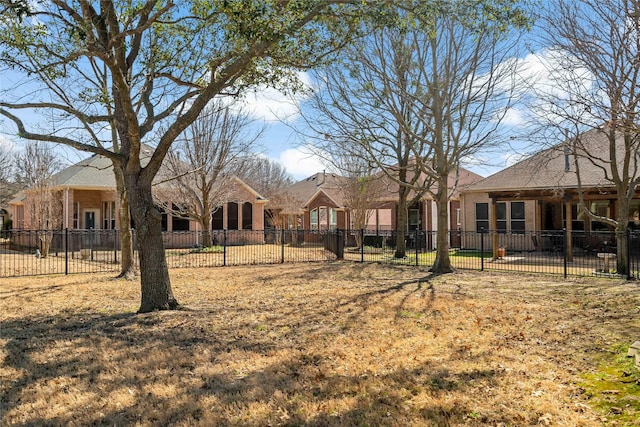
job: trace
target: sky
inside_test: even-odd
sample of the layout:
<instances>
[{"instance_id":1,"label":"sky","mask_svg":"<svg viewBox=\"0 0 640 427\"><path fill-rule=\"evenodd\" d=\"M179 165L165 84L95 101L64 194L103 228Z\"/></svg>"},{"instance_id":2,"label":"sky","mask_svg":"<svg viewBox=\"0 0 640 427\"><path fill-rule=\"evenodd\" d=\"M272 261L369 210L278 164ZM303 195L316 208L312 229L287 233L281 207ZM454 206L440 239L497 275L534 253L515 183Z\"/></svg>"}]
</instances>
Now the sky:
<instances>
[{"instance_id":1,"label":"sky","mask_svg":"<svg viewBox=\"0 0 640 427\"><path fill-rule=\"evenodd\" d=\"M280 163L297 181L319 172L332 169L322 159L314 155L308 147L309 141L305 141L294 129L300 122L297 104L304 103L305 93L299 93L295 103L288 97L274 89L266 88L259 88L246 96L247 107L258 124L265 123L266 128L261 139L261 154ZM523 89L519 95L523 99L529 99L536 87L552 87L561 93L562 89L556 82L550 70L554 69L553 63L557 60L552 52L541 48L534 52L529 52L513 60L518 62L520 84ZM526 148L527 142L520 137L510 142L512 149L505 149L490 159L482 158L476 159L469 169L483 176L488 176L516 162L529 153ZM523 104L515 106L508 111L504 119L504 127L514 134L522 134L531 118L531 112ZM12 124L0 118L0 146L18 148L20 144L15 136L15 129ZM65 155L71 163L86 157L87 153L75 153L66 148ZM0 90L11 82L11 77L0 75ZM305 84L312 85L311 79L307 73L302 72L298 75ZM543 104L538 103L537 108L545 109Z\"/></svg>"}]
</instances>

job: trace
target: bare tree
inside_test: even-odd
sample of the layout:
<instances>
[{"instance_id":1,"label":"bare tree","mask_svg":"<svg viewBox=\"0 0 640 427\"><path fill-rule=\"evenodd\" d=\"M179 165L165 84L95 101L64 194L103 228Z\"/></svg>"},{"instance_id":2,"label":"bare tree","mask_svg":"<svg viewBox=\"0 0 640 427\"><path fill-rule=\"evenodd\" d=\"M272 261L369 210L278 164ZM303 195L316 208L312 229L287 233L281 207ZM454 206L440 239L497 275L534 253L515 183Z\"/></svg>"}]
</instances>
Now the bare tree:
<instances>
[{"instance_id":1,"label":"bare tree","mask_svg":"<svg viewBox=\"0 0 640 427\"><path fill-rule=\"evenodd\" d=\"M265 209L265 218L268 224L278 229L286 228L287 224L287 216L280 214L286 207L299 206L303 203L296 200L295 196L288 191L288 187L294 183L294 180L284 167L275 161L259 156L251 156L245 157L238 162L238 167L235 172L236 175L261 195L268 199Z\"/></svg>"},{"instance_id":2,"label":"bare tree","mask_svg":"<svg viewBox=\"0 0 640 427\"><path fill-rule=\"evenodd\" d=\"M177 140L173 150L168 155L166 164L169 175L167 180L163 180L156 187L157 200L167 212L194 220L201 226L204 247L212 246L211 223L213 212L228 202L235 200L234 187L231 180L236 164L241 163L241 157L254 148L262 133L262 129L256 126L247 112L237 108L218 97L207 107L196 121L187 128L183 136Z\"/></svg>"},{"instance_id":3,"label":"bare tree","mask_svg":"<svg viewBox=\"0 0 640 427\"><path fill-rule=\"evenodd\" d=\"M378 205L382 197L387 195L386 190L384 174L380 173L368 162L363 161L362 156L348 156L342 155L332 161L332 162L343 175L343 183L340 190L343 200L348 208L351 222L350 227L355 230L362 230L366 229L374 210ZM363 235L355 232L356 247L361 248L363 244Z\"/></svg>"},{"instance_id":4,"label":"bare tree","mask_svg":"<svg viewBox=\"0 0 640 427\"><path fill-rule=\"evenodd\" d=\"M374 29L371 35L348 49L341 65L328 67L319 77L324 86L314 99L314 110L320 113L321 120L310 119L311 125L321 136L317 139L320 151L357 157L381 170L387 177L399 184L397 227L401 234L398 238L395 257L405 256L404 234L407 224L407 207L427 192L435 201L437 208L437 251L433 271L448 272L452 270L448 249L448 202L456 187L458 170L460 163L500 140L499 124L511 102L514 62L510 60L516 38L509 38L511 28L525 26L527 21L517 3L509 3L500 15L490 16L476 13L492 2L466 3L444 2L426 14L415 15L399 14L400 25Z\"/></svg>"},{"instance_id":5,"label":"bare tree","mask_svg":"<svg viewBox=\"0 0 640 427\"><path fill-rule=\"evenodd\" d=\"M30 228L36 229L38 233L38 243L40 254L43 258L47 258L53 235L52 230L60 230L62 226L62 215L63 211L61 191L56 188L54 174L60 170L61 165L51 147L39 142L28 142L22 152L15 155L16 173L16 182L25 189L26 196L24 200L25 212L28 216Z\"/></svg>"},{"instance_id":6,"label":"bare tree","mask_svg":"<svg viewBox=\"0 0 640 427\"><path fill-rule=\"evenodd\" d=\"M141 291L140 312L176 308L178 304L171 287L161 233L161 214L154 204L152 184L173 142L199 115L212 98L220 94L236 94L245 88L262 84L286 88L294 85L294 68L312 66L325 60L355 34L355 26L367 9L361 2L321 1L216 2L204 5L198 2L143 1L133 4L108 0L99 2L54 0L31 7L28 2L3 1L2 28L0 35L0 63L3 74L19 75L11 85L3 87L0 103L0 114L14 123L20 137L63 144L109 158L121 172L139 247ZM142 159L143 144L153 135L155 149L149 158ZM44 115L38 126L25 122L23 113ZM109 128L116 129L119 145L115 148Z\"/></svg>"},{"instance_id":7,"label":"bare tree","mask_svg":"<svg viewBox=\"0 0 640 427\"><path fill-rule=\"evenodd\" d=\"M546 87L538 86L536 94L543 102L538 103L537 118L547 129L543 134L553 140L567 140L561 147L572 155L578 184L579 203L582 211L592 219L609 225L615 229L617 236L617 272L625 275L629 270L626 232L628 228L631 203L640 182L640 123L637 117L640 105L640 3L636 0L555 0L550 3L543 16L543 22L547 30L543 40L548 45L554 59L551 80L556 84ZM616 218L600 215L585 202L588 192L593 191L594 175L599 178L598 187L601 191L615 190Z\"/></svg>"},{"instance_id":8,"label":"bare tree","mask_svg":"<svg viewBox=\"0 0 640 427\"><path fill-rule=\"evenodd\" d=\"M16 187L12 182L13 166L13 157L11 152L4 144L0 143L0 206L4 206L5 204L15 191Z\"/></svg>"}]
</instances>

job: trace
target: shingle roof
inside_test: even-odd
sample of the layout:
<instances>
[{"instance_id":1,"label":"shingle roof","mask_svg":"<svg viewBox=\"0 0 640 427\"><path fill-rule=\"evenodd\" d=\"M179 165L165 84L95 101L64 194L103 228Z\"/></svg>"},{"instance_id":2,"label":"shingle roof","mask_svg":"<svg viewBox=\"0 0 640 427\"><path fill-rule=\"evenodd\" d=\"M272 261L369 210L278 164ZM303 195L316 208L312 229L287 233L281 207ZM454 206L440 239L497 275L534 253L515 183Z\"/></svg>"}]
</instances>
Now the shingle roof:
<instances>
[{"instance_id":1,"label":"shingle roof","mask_svg":"<svg viewBox=\"0 0 640 427\"><path fill-rule=\"evenodd\" d=\"M342 189L345 184L347 179L334 173L321 172L299 181L287 188L287 191L290 192L294 199L299 200L302 204L302 206L306 206L309 201L316 195L318 191L322 191L335 202L340 208L345 205Z\"/></svg>"},{"instance_id":2,"label":"shingle roof","mask_svg":"<svg viewBox=\"0 0 640 427\"><path fill-rule=\"evenodd\" d=\"M574 156L565 150L565 142L539 152L534 155L467 187L467 191L474 191L529 190L538 190L576 188L578 184ZM609 155L608 141L605 132L605 128L591 130L580 135L583 153L590 153L592 157L599 157L603 159L608 159ZM610 187L613 185L605 179L604 170L583 158L579 163L582 186L592 188ZM620 149L624 149L624 145L620 143L615 145ZM608 170L605 161L598 162ZM616 138L621 139L622 137L619 133Z\"/></svg>"},{"instance_id":3,"label":"shingle roof","mask_svg":"<svg viewBox=\"0 0 640 427\"><path fill-rule=\"evenodd\" d=\"M483 177L462 167L459 167L457 176L455 173L451 173L448 178L447 185L450 192L452 192L452 197L456 198L460 192L465 190L469 186L484 178ZM384 190L380 198L383 200L396 200L400 184L385 175L381 175L381 185ZM417 182L426 182L428 180L425 174L423 172ZM434 192L436 191L436 186L435 184L431 187ZM423 194L422 198L429 198L428 194ZM414 194L413 190L408 197L412 198ZM408 179L412 178L413 174L409 173Z\"/></svg>"},{"instance_id":4,"label":"shingle roof","mask_svg":"<svg viewBox=\"0 0 640 427\"><path fill-rule=\"evenodd\" d=\"M116 186L111 159L97 155L92 156L66 168L54 175L55 185L61 187L84 188L109 189L114 189Z\"/></svg>"}]
</instances>

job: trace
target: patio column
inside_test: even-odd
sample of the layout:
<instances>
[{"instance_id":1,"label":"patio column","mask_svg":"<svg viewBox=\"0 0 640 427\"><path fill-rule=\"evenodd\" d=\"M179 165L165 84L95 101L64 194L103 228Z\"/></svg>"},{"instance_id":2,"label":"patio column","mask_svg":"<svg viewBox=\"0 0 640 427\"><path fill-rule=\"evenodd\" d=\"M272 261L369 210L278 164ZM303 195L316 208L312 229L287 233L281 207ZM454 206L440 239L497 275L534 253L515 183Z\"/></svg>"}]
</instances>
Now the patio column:
<instances>
[{"instance_id":1,"label":"patio column","mask_svg":"<svg viewBox=\"0 0 640 427\"><path fill-rule=\"evenodd\" d=\"M566 231L567 240L566 245L567 255L567 261L571 262L573 261L572 238L572 210L570 197L565 196L565 209Z\"/></svg>"},{"instance_id":2,"label":"patio column","mask_svg":"<svg viewBox=\"0 0 640 427\"><path fill-rule=\"evenodd\" d=\"M492 238L492 245L493 259L498 259L499 256L498 251L499 241L499 237L497 231L497 202L496 198L492 198L490 213L490 226L489 226Z\"/></svg>"}]
</instances>

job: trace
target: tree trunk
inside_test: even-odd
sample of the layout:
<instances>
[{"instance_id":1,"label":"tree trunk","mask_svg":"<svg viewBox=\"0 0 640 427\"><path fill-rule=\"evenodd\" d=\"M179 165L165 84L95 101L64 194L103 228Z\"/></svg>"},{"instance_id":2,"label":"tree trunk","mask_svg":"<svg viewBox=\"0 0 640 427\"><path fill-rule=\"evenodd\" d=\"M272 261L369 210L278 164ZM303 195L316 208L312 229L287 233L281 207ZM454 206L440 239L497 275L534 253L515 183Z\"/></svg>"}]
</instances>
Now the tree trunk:
<instances>
[{"instance_id":1,"label":"tree trunk","mask_svg":"<svg viewBox=\"0 0 640 427\"><path fill-rule=\"evenodd\" d=\"M628 228L629 214L630 209L628 199L618 197L618 213L617 226L615 230L616 234L615 236L616 240L617 254L617 274L627 276L629 272L630 264L629 266L628 236L627 232Z\"/></svg>"},{"instance_id":2,"label":"tree trunk","mask_svg":"<svg viewBox=\"0 0 640 427\"><path fill-rule=\"evenodd\" d=\"M202 231L203 247L213 247L213 242L211 228L211 215L205 215L202 219L201 225L202 227Z\"/></svg>"},{"instance_id":3,"label":"tree trunk","mask_svg":"<svg viewBox=\"0 0 640 427\"><path fill-rule=\"evenodd\" d=\"M173 294L169 276L161 230L161 213L154 205L150 183L144 184L139 182L136 175L131 176L125 176L131 209L131 213L134 220L139 253L141 280L141 305L138 312L143 313L158 310L167 310L177 308L178 304Z\"/></svg>"},{"instance_id":4,"label":"tree trunk","mask_svg":"<svg viewBox=\"0 0 640 427\"><path fill-rule=\"evenodd\" d=\"M432 272L440 274L449 273L453 271L450 260L449 253L449 238L448 215L448 201L446 185L443 190L441 183L436 197L437 223L436 250L436 257L433 265L431 269Z\"/></svg>"},{"instance_id":5,"label":"tree trunk","mask_svg":"<svg viewBox=\"0 0 640 427\"><path fill-rule=\"evenodd\" d=\"M136 275L136 273L133 250L133 241L131 229L131 223L130 208L125 185L123 172L114 164L114 171L117 195L120 207L118 212L120 227L121 261L121 271L117 277L122 278L133 279Z\"/></svg>"},{"instance_id":6,"label":"tree trunk","mask_svg":"<svg viewBox=\"0 0 640 427\"><path fill-rule=\"evenodd\" d=\"M405 234L407 231L407 196L408 190L401 187L399 194L397 212L397 225L396 248L394 256L396 258L404 258L406 255L406 245Z\"/></svg>"}]
</instances>

